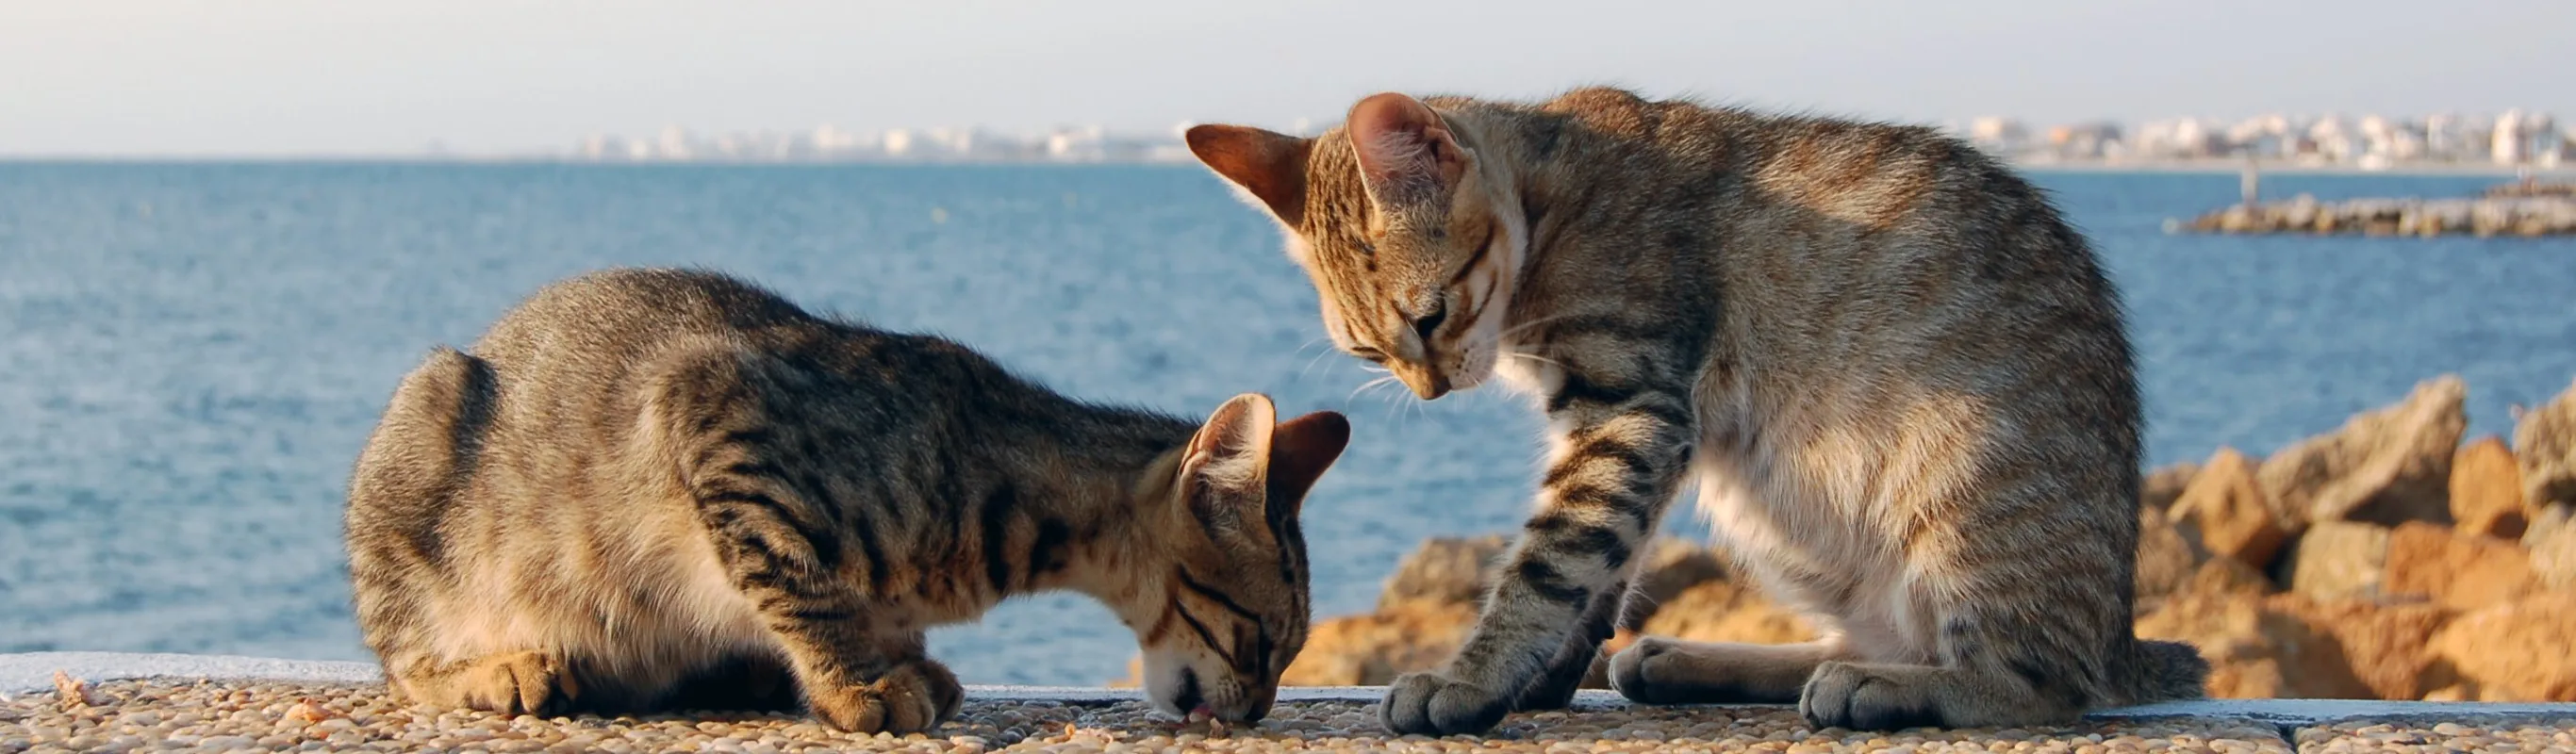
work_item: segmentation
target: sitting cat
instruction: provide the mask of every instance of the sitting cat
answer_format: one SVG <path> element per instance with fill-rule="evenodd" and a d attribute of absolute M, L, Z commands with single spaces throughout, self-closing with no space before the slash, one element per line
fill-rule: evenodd
<path fill-rule="evenodd" d="M 934 337 L 890 333 L 811 315 L 771 292 L 713 272 L 628 269 L 591 274 L 546 287 L 499 322 L 468 354 L 441 347 L 403 381 L 354 468 L 346 521 L 358 620 L 394 691 L 416 702 L 515 713 L 805 705 L 833 727 L 860 732 L 928 730 L 953 715 L 962 698 L 957 679 L 924 653 L 924 628 L 974 619 L 1008 595 L 1071 588 L 1105 602 L 1141 639 L 1149 697 L 1162 711 L 1249 722 L 1264 716 L 1309 627 L 1308 567 L 1297 515 L 1303 497 L 1346 446 L 1348 422 L 1326 411 L 1279 423 L 1266 396 L 1235 396 L 1203 422 L 1079 402 L 1022 379 L 960 345 Z"/>
<path fill-rule="evenodd" d="M 1309 139 L 1238 126 L 1200 125 L 1185 133 L 1191 151 L 1275 218 L 1318 292 L 1325 331 L 1341 349 L 1383 365 L 1426 401 L 1494 379 L 1536 396 L 1548 418 L 1550 454 L 1537 505 L 1473 632 L 1447 668 L 1397 679 L 1380 709 L 1397 732 L 1447 734 L 1485 731 L 1511 710 L 1565 705 L 1610 635 L 1649 538 L 1685 486 L 1744 571 L 1817 622 L 1822 639 L 1784 647 L 1642 639 L 1606 668 L 1617 690 L 1640 702 L 1796 702 L 1815 727 L 2002 726 L 2070 722 L 2089 709 L 2198 696 L 2209 667 L 2192 645 L 2138 639 L 2131 626 L 2142 419 L 2134 361 L 2115 290 L 2089 245 L 2036 188 L 1975 148 L 1926 128 L 1754 113 L 1587 87 L 1538 104 L 1384 93 L 1359 101 L 1343 126 Z"/>

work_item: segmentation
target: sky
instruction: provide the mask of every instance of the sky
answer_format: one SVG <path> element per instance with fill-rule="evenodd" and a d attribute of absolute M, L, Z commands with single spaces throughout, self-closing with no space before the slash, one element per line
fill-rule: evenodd
<path fill-rule="evenodd" d="M 1358 98 L 1382 90 L 1534 98 L 1582 84 L 1622 84 L 1645 94 L 1861 117 L 1936 123 L 1998 113 L 2036 122 L 2282 113 L 2410 114 L 2538 109 L 2576 118 L 2576 6 L 2571 0 L 2156 0 L 1796 0 L 1665 2 L 1626 0 L 1399 2 L 1395 0 L 755 1 L 236 0 L 231 2 L 0 0 L 0 156 L 414 154 L 432 144 L 467 154 L 567 147 L 588 133 L 648 135 L 672 124 L 704 132 L 978 125 L 1013 132 L 1081 124 L 1162 133 L 1185 121 L 1246 123 L 1284 129 L 1302 118 L 1331 123 Z"/>

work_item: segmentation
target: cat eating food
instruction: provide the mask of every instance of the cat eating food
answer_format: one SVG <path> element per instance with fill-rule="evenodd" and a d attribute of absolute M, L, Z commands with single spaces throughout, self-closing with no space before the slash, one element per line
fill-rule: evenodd
<path fill-rule="evenodd" d="M 469 352 L 439 348 L 403 380 L 354 468 L 345 521 L 359 624 L 395 692 L 417 703 L 509 713 L 622 712 L 699 708 L 805 708 L 843 731 L 904 733 L 929 729 L 956 714 L 963 692 L 954 674 L 924 653 L 926 627 L 972 620 L 1009 595 L 1066 588 L 1100 599 L 1140 637 L 1148 697 L 1165 713 L 1247 722 L 1267 714 L 1281 673 L 1303 646 L 1311 608 L 1300 503 L 1348 443 L 1348 421 L 1329 411 L 1279 421 L 1268 397 L 1246 393 L 1225 402 L 1202 421 L 1077 401 L 1020 378 L 958 343 L 814 316 L 765 289 L 715 272 L 620 268 L 549 285 L 499 321 Z"/>

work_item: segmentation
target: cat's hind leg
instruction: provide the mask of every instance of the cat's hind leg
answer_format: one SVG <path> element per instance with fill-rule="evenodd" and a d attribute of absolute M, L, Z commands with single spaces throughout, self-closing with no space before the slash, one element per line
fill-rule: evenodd
<path fill-rule="evenodd" d="M 1821 664 L 1844 656 L 1843 646 L 1835 639 L 1783 645 L 1695 642 L 1659 637 L 1645 637 L 1612 657 L 1609 673 L 1613 688 L 1632 701 L 1649 704 L 1786 703 L 1797 701 L 1810 676 Z"/>
<path fill-rule="evenodd" d="M 426 658 L 409 663 L 390 679 L 411 701 L 434 706 L 472 709 L 507 714 L 555 715 L 571 710 L 582 689 L 562 656 L 536 650 L 494 654 L 456 662 L 439 662 Z"/>
<path fill-rule="evenodd" d="M 1890 730 L 1915 727 L 1964 727 L 2017 726 L 2074 722 L 2086 707 L 2061 695 L 2046 694 L 2042 688 L 2010 673 L 1999 674 L 1966 667 L 1840 662 L 1828 662 L 1819 666 L 1809 681 L 1799 702 L 1801 715 L 1816 728 L 1836 727 L 1854 730 Z"/>
<path fill-rule="evenodd" d="M 2116 674 L 2130 640 L 2125 603 L 2088 590 L 2109 578 L 2087 578 L 2082 564 L 2046 562 L 2052 554 L 2020 556 L 2037 564 L 2011 560 L 2004 553 L 1978 552 L 1972 562 L 2011 564 L 1945 584 L 1915 584 L 1904 598 L 1924 607 L 1911 615 L 1918 623 L 1899 631 L 1923 639 L 1929 652 L 1892 651 L 1894 646 L 1854 646 L 1856 657 L 1820 663 L 1801 691 L 1800 711 L 1816 727 L 1881 730 L 1921 726 L 1958 727 L 2058 725 L 2075 722 L 2091 707 L 2125 703 Z"/>

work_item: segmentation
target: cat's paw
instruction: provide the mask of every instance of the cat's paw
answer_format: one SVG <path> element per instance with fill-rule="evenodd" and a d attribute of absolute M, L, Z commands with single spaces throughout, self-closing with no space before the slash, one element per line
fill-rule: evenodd
<path fill-rule="evenodd" d="M 932 701 L 935 711 L 930 727 L 935 727 L 953 718 L 963 704 L 963 687 L 955 675 L 941 663 L 926 658 L 912 662 L 907 667 L 920 678 L 916 687 Z"/>
<path fill-rule="evenodd" d="M 563 660 L 549 653 L 527 651 L 488 656 L 476 661 L 466 672 L 462 689 L 464 707 L 507 715 L 531 714 L 542 715 L 557 712 L 568 706 L 579 690 Z"/>
<path fill-rule="evenodd" d="M 1825 662 L 1816 668 L 1801 693 L 1799 709 L 1806 722 L 1815 729 L 1840 728 L 1851 730 L 1891 730 L 1915 727 L 1945 727 L 1938 705 L 1933 702 L 1922 672 L 1898 672 L 1913 669 L 1869 666 L 1845 662 Z"/>
<path fill-rule="evenodd" d="M 1667 655 L 1674 646 L 1673 641 L 1660 637 L 1644 637 L 1611 657 L 1608 672 L 1610 687 L 1628 700 L 1645 704 L 1670 704 L 1679 701 L 1680 690 L 1658 680 L 1668 680 L 1675 676 Z"/>
<path fill-rule="evenodd" d="M 1400 677 L 1391 685 L 1381 706 L 1382 722 L 1391 730 L 1400 734 L 1444 735 L 1481 733 L 1491 729 L 1510 711 L 1511 694 L 1471 685 L 1443 674 L 1429 673 L 1412 673 Z"/>
<path fill-rule="evenodd" d="M 939 663 L 925 659 L 898 664 L 868 683 L 809 692 L 809 702 L 815 714 L 832 727 L 848 732 L 906 734 L 931 730 L 954 715 L 962 702 L 963 690 L 953 673 Z"/>

